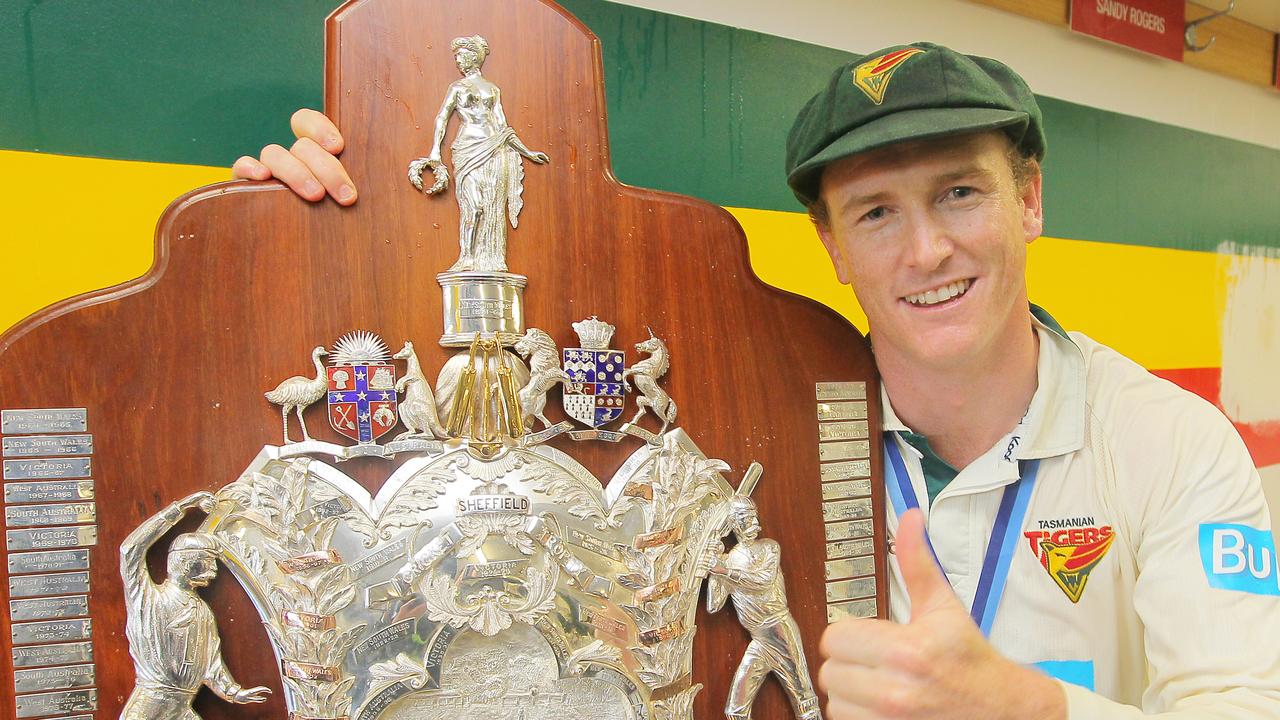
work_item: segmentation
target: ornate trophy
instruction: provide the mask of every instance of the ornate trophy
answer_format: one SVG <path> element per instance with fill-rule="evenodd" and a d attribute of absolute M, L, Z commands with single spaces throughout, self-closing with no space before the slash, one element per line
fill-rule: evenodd
<path fill-rule="evenodd" d="M 828 620 L 885 614 L 882 544 L 874 372 L 860 338 L 835 314 L 759 284 L 742 258 L 742 233 L 724 212 L 702 202 L 619 185 L 608 171 L 597 47 L 578 22 L 542 0 L 352 0 L 329 18 L 328 110 L 352 135 L 343 159 L 361 184 L 361 201 L 350 210 L 307 206 L 272 184 L 235 183 L 192 192 L 162 218 L 157 269 L 138 283 L 52 310 L 0 339 L 10 611 L 0 672 L 13 672 L 15 698 L 0 693 L 0 710 L 26 720 L 152 715 L 230 720 L 258 701 L 264 714 L 298 720 L 471 718 L 665 720 L 821 717 L 807 659 Z M 427 156 L 410 164 L 411 183 L 456 194 L 458 210 L 411 190 L 399 169 L 424 141 L 411 119 L 435 108 L 447 84 Z M 168 576 L 158 585 L 145 576 L 146 550 L 173 529 Z M 69 356 L 100 361 L 45 382 L 18 371 Z M 96 513 L 95 477 L 110 477 L 111 513 Z M 517 134 L 558 158 L 525 180 L 523 162 L 546 163 Z M 441 150 L 454 114 L 459 118 L 447 166 Z M 522 241 L 508 248 L 507 233 L 523 214 Z M 194 506 L 207 513 L 196 529 L 183 515 Z M 70 458 L 41 456 L 51 446 Z"/>

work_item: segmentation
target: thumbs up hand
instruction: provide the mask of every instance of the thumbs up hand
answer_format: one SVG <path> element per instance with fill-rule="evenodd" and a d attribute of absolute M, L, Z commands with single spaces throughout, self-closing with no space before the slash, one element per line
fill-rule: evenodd
<path fill-rule="evenodd" d="M 906 625 L 881 620 L 848 618 L 826 628 L 820 650 L 825 659 L 819 673 L 819 685 L 828 695 L 827 720 L 923 719 L 936 720 L 985 720 L 1035 718 L 1042 720 L 1067 720 L 1066 699 L 1063 690 L 1049 677 L 1004 658 L 985 639 L 955 595 L 930 552 L 925 538 L 923 513 L 912 509 L 900 518 L 895 551 L 911 603 L 911 618 Z"/>

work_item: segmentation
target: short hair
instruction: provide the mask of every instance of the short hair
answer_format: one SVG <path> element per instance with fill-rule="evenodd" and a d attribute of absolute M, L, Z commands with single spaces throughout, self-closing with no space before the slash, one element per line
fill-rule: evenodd
<path fill-rule="evenodd" d="M 489 53 L 489 47 L 487 41 L 482 37 L 477 35 L 454 38 L 451 43 L 451 52 L 455 53 L 461 48 L 467 48 L 477 55 L 477 61 L 482 64 Z"/>

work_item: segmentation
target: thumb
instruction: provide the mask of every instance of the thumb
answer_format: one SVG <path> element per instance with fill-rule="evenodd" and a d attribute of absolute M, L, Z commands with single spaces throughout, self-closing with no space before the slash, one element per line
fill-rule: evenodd
<path fill-rule="evenodd" d="M 923 615 L 958 603 L 953 591 L 937 563 L 926 538 L 923 512 L 918 509 L 911 509 L 900 517 L 895 542 L 896 555 L 911 604 L 911 618 L 913 622 Z"/>

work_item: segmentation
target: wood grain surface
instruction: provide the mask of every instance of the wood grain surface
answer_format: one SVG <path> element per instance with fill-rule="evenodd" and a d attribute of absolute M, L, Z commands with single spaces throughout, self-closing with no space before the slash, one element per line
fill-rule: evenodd
<path fill-rule="evenodd" d="M 618 327 L 613 346 L 629 350 L 652 329 L 672 350 L 671 370 L 661 383 L 679 405 L 678 422 L 708 456 L 728 461 L 734 483 L 753 459 L 766 468 L 756 493 L 765 534 L 780 541 L 790 601 L 816 675 L 817 641 L 825 624 L 824 549 L 814 388 L 817 381 L 868 381 L 871 428 L 880 427 L 873 358 L 856 330 L 828 308 L 766 286 L 753 275 L 742 230 L 727 212 L 703 201 L 620 185 L 611 175 L 599 45 L 587 29 L 556 6 L 536 0 L 356 0 L 336 10 L 327 23 L 326 108 L 348 140 L 343 159 L 362 195 L 354 207 L 305 203 L 277 183 L 232 182 L 202 188 L 177 199 L 158 222 L 155 266 L 139 281 L 51 306 L 0 338 L 0 407 L 86 407 L 96 447 L 95 470 L 100 540 L 92 556 L 92 601 L 100 718 L 116 718 L 133 685 L 116 548 L 131 529 L 167 504 L 199 489 L 214 490 L 235 480 L 263 445 L 280 443 L 280 414 L 261 394 L 289 375 L 312 375 L 309 351 L 355 329 L 376 332 L 394 349 L 411 339 L 429 376 L 456 352 L 435 345 L 441 331 L 441 292 L 434 276 L 457 258 L 457 206 L 451 194 L 428 198 L 405 181 L 406 164 L 429 150 L 433 121 L 447 86 L 458 77 L 448 45 L 458 35 L 482 34 L 492 46 L 483 74 L 501 87 L 507 120 L 529 147 L 550 154 L 548 166 L 525 165 L 525 208 L 506 255 L 511 269 L 527 276 L 526 325 L 548 330 L 561 346 L 577 344 L 569 324 L 594 314 Z M 225 570 L 206 594 L 219 620 L 225 658 L 238 682 L 274 688 L 267 705 L 232 707 L 203 690 L 195 706 L 204 719 L 286 717 L 276 664 L 257 613 Z M 693 681 L 704 683 L 695 717 L 720 718 L 730 679 L 749 638 L 728 610 L 699 618 Z M 630 438 L 620 444 L 555 442 L 599 477 L 608 478 L 640 441 Z M 343 470 L 374 491 L 397 463 L 367 458 L 344 463 Z M 776 682 L 769 681 L 756 703 L 757 718 L 790 718 L 790 708 Z M 346 444 L 326 423 L 322 406 L 307 413 L 313 437 Z M 0 683 L 12 682 L 8 614 L 4 615 Z M 11 684 L 0 695 L 0 716 L 14 717 Z M 872 433 L 873 474 L 880 478 L 879 433 Z M 564 417 L 555 390 L 548 404 L 553 421 Z"/>

